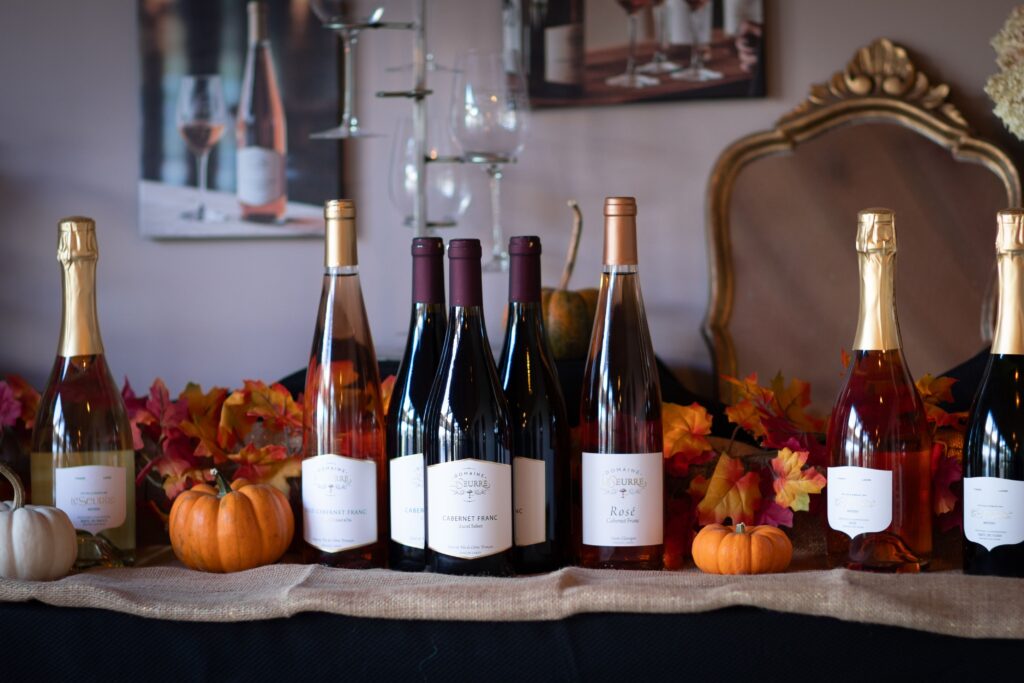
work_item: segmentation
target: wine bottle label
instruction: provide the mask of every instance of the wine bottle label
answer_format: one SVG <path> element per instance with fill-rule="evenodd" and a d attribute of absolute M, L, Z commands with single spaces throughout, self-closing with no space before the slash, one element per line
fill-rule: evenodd
<path fill-rule="evenodd" d="M 981 545 L 990 551 L 1001 545 L 1014 545 L 1024 542 L 1024 481 L 1019 481 L 993 477 L 970 477 L 964 479 L 964 504 L 963 525 L 965 537 L 973 542 Z"/>
<path fill-rule="evenodd" d="M 582 24 L 567 24 L 565 25 L 546 28 L 544 32 L 544 46 L 545 66 L 544 81 L 552 83 L 579 85 L 583 80 L 583 65 L 582 61 L 583 33 Z"/>
<path fill-rule="evenodd" d="M 307 543 L 327 553 L 334 553 L 371 544 L 377 541 L 377 486 L 376 465 L 374 461 L 349 458 L 332 454 L 323 454 L 302 461 L 302 495 L 304 538 Z"/>
<path fill-rule="evenodd" d="M 827 482 L 827 516 L 830 527 L 853 538 L 860 534 L 884 531 L 892 523 L 893 495 L 891 471 L 852 466 L 828 467 Z"/>
<path fill-rule="evenodd" d="M 467 560 L 498 554 L 512 547 L 512 469 L 510 465 L 474 459 L 464 459 L 431 465 L 427 469 L 427 537 L 430 550 Z"/>
<path fill-rule="evenodd" d="M 236 157 L 237 175 L 237 199 L 244 204 L 258 206 L 277 200 L 285 194 L 285 159 L 283 155 L 273 150 L 259 147 L 247 147 L 237 151 Z"/>
<path fill-rule="evenodd" d="M 513 463 L 514 529 L 515 546 L 526 546 L 544 542 L 546 538 L 546 509 L 545 462 L 534 458 L 514 457 Z"/>
<path fill-rule="evenodd" d="M 663 453 L 644 453 L 616 454 L 583 452 L 582 457 L 582 521 L 583 543 L 587 545 L 617 547 L 659 545 L 663 543 Z"/>
<path fill-rule="evenodd" d="M 403 545 L 420 549 L 424 548 L 425 521 L 424 512 L 424 457 L 421 452 L 396 458 L 389 460 L 390 512 L 391 539 Z"/>
<path fill-rule="evenodd" d="M 68 515 L 75 529 L 83 530 L 95 534 L 108 529 L 116 529 L 124 524 L 127 517 L 126 494 L 127 471 L 122 467 L 90 465 L 55 469 L 54 477 L 56 506 Z"/>

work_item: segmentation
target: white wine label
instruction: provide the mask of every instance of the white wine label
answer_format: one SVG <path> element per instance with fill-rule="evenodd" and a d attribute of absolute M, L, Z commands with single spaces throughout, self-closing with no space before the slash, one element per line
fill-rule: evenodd
<path fill-rule="evenodd" d="M 515 546 L 526 546 L 544 542 L 546 538 L 546 507 L 545 462 L 534 458 L 514 457 L 513 462 L 514 531 Z"/>
<path fill-rule="evenodd" d="M 464 459 L 431 465 L 427 469 L 427 538 L 430 549 L 448 555 L 465 559 L 473 559 L 501 553 L 512 546 L 512 469 L 510 465 L 474 459 Z"/>
<path fill-rule="evenodd" d="M 55 469 L 55 502 L 57 507 L 67 513 L 74 527 L 95 534 L 107 529 L 116 529 L 126 522 L 126 469 L 121 467 L 88 465 Z"/>
<path fill-rule="evenodd" d="M 244 204 L 257 206 L 266 204 L 276 200 L 285 194 L 285 159 L 283 155 L 273 150 L 259 147 L 247 147 L 237 151 L 236 157 L 237 177 L 237 196 L 239 201 Z"/>
<path fill-rule="evenodd" d="M 544 78 L 545 82 L 575 85 L 581 84 L 583 79 L 583 30 L 581 24 L 568 24 L 549 28 L 544 30 L 544 45 L 545 69 Z"/>
<path fill-rule="evenodd" d="M 830 527 L 853 538 L 860 534 L 884 531 L 892 522 L 892 471 L 852 466 L 828 467 L 827 482 L 827 516 Z"/>
<path fill-rule="evenodd" d="M 356 459 L 330 454 L 323 454 L 302 461 L 302 497 L 304 538 L 307 543 L 325 552 L 332 553 L 367 545 L 377 541 L 377 483 L 376 462 L 369 460 Z"/>
<path fill-rule="evenodd" d="M 389 462 L 390 510 L 391 539 L 406 546 L 423 549 L 425 530 L 424 503 L 424 457 L 421 452 L 392 459 Z"/>
<path fill-rule="evenodd" d="M 587 545 L 620 547 L 661 545 L 663 541 L 663 453 L 646 453 L 616 454 L 583 452 L 582 457 L 582 521 L 583 543 Z"/>
<path fill-rule="evenodd" d="M 964 502 L 963 525 L 965 537 L 973 542 L 981 545 L 990 551 L 1001 545 L 1014 545 L 1024 542 L 1024 481 L 1011 480 L 993 477 L 971 477 L 964 479 Z"/>

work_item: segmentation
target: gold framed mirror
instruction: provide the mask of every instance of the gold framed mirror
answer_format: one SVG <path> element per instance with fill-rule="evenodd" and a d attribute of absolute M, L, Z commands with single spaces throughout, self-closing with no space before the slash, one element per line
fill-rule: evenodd
<path fill-rule="evenodd" d="M 827 411 L 842 379 L 841 350 L 850 348 L 856 323 L 858 284 L 854 241 L 858 209 L 883 205 L 895 210 L 900 246 L 896 291 L 904 346 L 913 373 L 942 372 L 980 351 L 990 339 L 993 300 L 995 211 L 1021 204 L 1020 175 L 1010 158 L 996 146 L 974 137 L 959 110 L 948 100 L 949 86 L 934 82 L 916 67 L 903 48 L 884 38 L 858 50 L 846 67 L 826 83 L 813 85 L 806 100 L 780 118 L 772 129 L 745 136 L 724 150 L 714 166 L 707 189 L 706 228 L 709 257 L 709 304 L 702 331 L 711 353 L 719 398 L 730 399 L 731 387 L 720 378 L 757 372 L 764 381 L 779 372 L 811 381 L 815 407 Z"/>

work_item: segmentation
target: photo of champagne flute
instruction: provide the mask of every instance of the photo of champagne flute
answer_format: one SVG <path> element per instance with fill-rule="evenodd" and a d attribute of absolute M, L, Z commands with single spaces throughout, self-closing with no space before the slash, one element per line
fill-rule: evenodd
<path fill-rule="evenodd" d="M 709 0 L 685 0 L 686 10 L 686 15 L 691 42 L 691 50 L 689 64 L 685 69 L 671 74 L 671 78 L 679 80 L 702 82 L 723 79 L 723 73 L 705 67 L 701 41 L 701 26 L 711 9 Z M 698 24 L 698 17 L 703 21 Z"/>
<path fill-rule="evenodd" d="M 607 78 L 604 82 L 610 86 L 629 88 L 643 88 L 658 85 L 659 79 L 638 73 L 636 62 L 636 54 L 639 14 L 645 9 L 653 4 L 653 0 L 617 0 L 618 3 L 627 13 L 629 43 L 625 73 Z"/>
<path fill-rule="evenodd" d="M 218 75 L 188 75 L 182 77 L 179 88 L 176 111 L 176 126 L 189 150 L 196 159 L 199 196 L 198 206 L 181 214 L 182 218 L 204 222 L 224 219 L 222 215 L 206 208 L 207 172 L 210 151 L 222 137 L 226 124 L 227 116 L 221 80 Z"/>
<path fill-rule="evenodd" d="M 669 44 L 668 35 L 668 19 L 666 15 L 668 11 L 666 0 L 655 0 L 652 10 L 655 34 L 655 50 L 651 61 L 638 67 L 637 71 L 641 73 L 660 74 L 677 71 L 683 67 L 669 59 L 666 52 Z"/>

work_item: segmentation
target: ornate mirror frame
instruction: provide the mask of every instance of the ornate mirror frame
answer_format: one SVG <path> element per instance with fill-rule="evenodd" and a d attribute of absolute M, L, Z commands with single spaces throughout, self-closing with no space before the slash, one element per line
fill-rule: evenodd
<path fill-rule="evenodd" d="M 735 376 L 737 369 L 736 353 L 729 327 L 735 295 L 730 223 L 730 204 L 735 181 L 744 166 L 764 157 L 793 151 L 796 146 L 839 127 L 866 122 L 886 122 L 900 125 L 928 138 L 950 152 L 955 160 L 980 164 L 996 175 L 1004 185 L 1009 207 L 1021 206 L 1021 182 L 1017 168 L 1007 155 L 996 146 L 972 136 L 968 124 L 959 110 L 947 100 L 950 89 L 945 83 L 933 85 L 928 76 L 917 69 L 904 48 L 883 37 L 858 50 L 843 71 L 835 73 L 828 82 L 812 85 L 807 99 L 779 119 L 773 129 L 748 135 L 737 140 L 722 152 L 715 164 L 708 183 L 705 215 L 709 268 L 709 301 L 702 332 L 711 353 L 718 398 L 727 399 L 733 389 L 720 378 L 723 374 Z M 986 294 L 981 326 L 983 339 L 990 339 L 994 292 Z"/>

